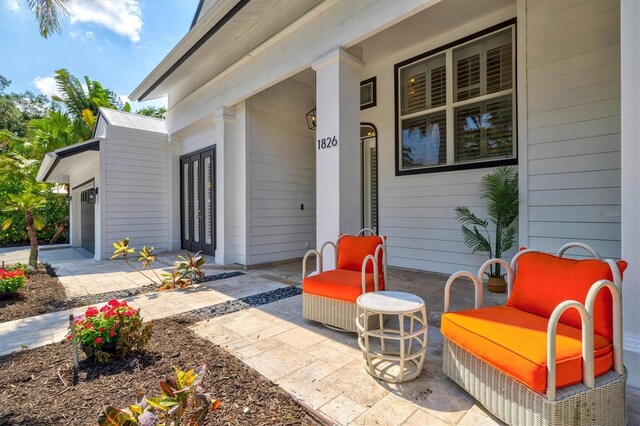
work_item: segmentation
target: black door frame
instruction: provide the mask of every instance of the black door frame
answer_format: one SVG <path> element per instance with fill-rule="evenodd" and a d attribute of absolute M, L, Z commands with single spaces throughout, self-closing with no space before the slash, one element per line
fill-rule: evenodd
<path fill-rule="evenodd" d="M 369 139 L 370 137 L 365 138 L 361 137 L 360 139 L 361 151 L 361 210 L 361 221 L 363 228 L 365 223 L 365 192 L 364 171 L 365 167 L 364 160 L 364 139 Z M 376 235 L 379 235 L 379 182 L 376 183 L 376 198 L 378 201 L 376 204 L 375 209 L 377 219 L 375 229 Z M 375 145 L 376 153 L 378 153 L 378 131 L 376 126 L 370 122 L 361 122 L 359 127 L 369 127 L 373 128 L 375 135 Z M 378 174 L 379 172 L 379 165 L 376 166 L 376 182 L 379 178 Z M 376 162 L 379 162 L 379 154 L 376 157 Z"/>
<path fill-rule="evenodd" d="M 217 184 L 216 173 L 216 144 L 197 151 L 180 156 L 180 220 L 181 248 L 191 251 L 201 251 L 205 254 L 214 256 L 217 244 L 216 233 L 217 218 L 216 211 L 216 188 Z M 211 244 L 206 244 L 205 233 L 204 214 L 200 214 L 198 218 L 200 231 L 199 240 L 196 244 L 193 240 L 193 233 L 196 216 L 193 208 L 194 202 L 194 194 L 192 194 L 193 184 L 193 162 L 198 160 L 199 189 L 198 197 L 200 210 L 204 210 L 205 194 L 205 181 L 204 158 L 211 157 L 211 178 L 212 184 L 210 189 L 211 203 Z M 189 207 L 189 235 L 185 237 L 184 199 L 185 201 L 184 167 L 184 163 L 188 164 L 188 180 L 186 196 L 190 202 Z"/>

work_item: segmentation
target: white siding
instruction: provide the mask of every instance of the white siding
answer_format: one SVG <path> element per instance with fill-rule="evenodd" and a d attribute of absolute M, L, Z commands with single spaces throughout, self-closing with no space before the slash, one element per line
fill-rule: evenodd
<path fill-rule="evenodd" d="M 215 127 L 211 121 L 211 124 L 201 127 L 189 132 L 189 133 L 182 137 L 182 154 L 185 155 L 211 146 L 216 143 L 216 138 Z"/>
<path fill-rule="evenodd" d="M 113 241 L 127 237 L 131 239 L 132 246 L 139 248 L 144 245 L 155 247 L 157 253 L 169 249 L 168 189 L 167 148 L 166 135 L 152 132 L 108 126 L 106 141 L 102 144 L 104 160 L 104 181 L 100 189 L 100 199 L 105 202 L 104 210 L 105 214 L 104 222 L 105 236 L 103 258 L 107 258 L 112 251 L 111 245 Z"/>
<path fill-rule="evenodd" d="M 619 211 L 621 199 L 620 182 L 620 43 L 619 0 L 595 0 L 579 2 L 559 2 L 551 0 L 527 0 L 527 31 L 527 106 L 528 206 L 528 245 L 543 250 L 555 251 L 565 242 L 579 240 L 594 246 L 603 256 L 620 258 L 620 216 L 606 213 Z"/>
<path fill-rule="evenodd" d="M 395 176 L 394 64 L 439 47 L 502 22 L 515 16 L 515 7 L 497 10 L 484 9 L 485 16 L 475 15 L 472 22 L 449 22 L 450 32 L 437 34 L 411 45 L 412 40 L 397 40 L 397 45 L 405 47 L 390 56 L 371 62 L 368 57 L 379 57 L 374 50 L 376 46 L 367 46 L 364 51 L 365 66 L 361 74 L 362 80 L 377 76 L 377 106 L 361 111 L 361 121 L 374 123 L 378 130 L 379 204 L 379 233 L 388 237 L 389 265 L 449 274 L 461 270 L 475 271 L 487 258 L 485 253 L 472 254 L 470 249 L 464 244 L 460 227 L 455 218 L 455 206 L 467 206 L 481 217 L 486 217 L 486 202 L 479 197 L 479 185 L 482 176 L 492 170 L 486 169 L 430 173 L 406 176 Z M 423 13 L 427 14 L 441 10 L 437 5 Z M 514 248 L 505 257 L 513 254 Z"/>
<path fill-rule="evenodd" d="M 247 100 L 249 112 L 247 137 L 250 142 L 249 164 L 250 188 L 250 218 L 249 222 L 250 236 L 250 263 L 254 264 L 301 257 L 309 247 L 315 247 L 316 218 L 315 201 L 315 132 L 308 129 L 303 115 L 314 106 L 314 89 L 291 79 L 285 81 Z M 304 203 L 304 211 L 299 207 Z"/>

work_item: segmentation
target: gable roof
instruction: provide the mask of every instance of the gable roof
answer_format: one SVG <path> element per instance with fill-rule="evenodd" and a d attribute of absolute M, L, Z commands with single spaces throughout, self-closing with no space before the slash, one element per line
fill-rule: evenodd
<path fill-rule="evenodd" d="M 162 119 L 121 111 L 101 107 L 99 110 L 98 119 L 96 120 L 104 119 L 106 123 L 115 126 L 161 133 L 166 133 L 165 125 L 165 121 Z M 95 128 L 98 128 L 97 122 Z"/>

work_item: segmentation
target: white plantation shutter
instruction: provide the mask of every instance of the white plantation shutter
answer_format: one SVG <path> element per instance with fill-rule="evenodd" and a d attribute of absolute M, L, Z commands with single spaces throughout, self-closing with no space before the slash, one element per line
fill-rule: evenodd
<path fill-rule="evenodd" d="M 507 44 L 487 51 L 486 56 L 486 79 L 487 93 L 493 93 L 512 88 L 512 77 L 513 73 L 512 66 L 512 48 L 511 44 Z"/>
<path fill-rule="evenodd" d="M 426 108 L 427 90 L 426 72 L 422 72 L 411 76 L 407 82 L 407 90 L 408 92 L 406 113 L 412 113 L 424 110 Z"/>
<path fill-rule="evenodd" d="M 515 102 L 514 79 L 513 26 L 430 57 L 417 61 L 401 68 L 399 76 L 401 89 L 400 110 L 401 169 L 414 169 L 450 164 L 513 158 L 515 154 L 514 106 Z M 453 163 L 447 163 L 447 151 L 452 150 Z M 453 102 L 447 103 L 447 91 L 452 91 Z M 446 70 L 446 57 L 452 65 L 452 70 Z M 452 118 L 448 133 L 447 115 Z M 448 82 L 447 75 L 453 77 Z"/>
<path fill-rule="evenodd" d="M 446 101 L 446 66 L 441 66 L 436 68 L 431 71 L 431 106 L 432 108 L 440 106 L 445 105 Z"/>
<path fill-rule="evenodd" d="M 480 95 L 480 55 L 478 54 L 469 57 L 460 59 L 456 61 L 456 101 L 459 101 L 471 98 Z"/>

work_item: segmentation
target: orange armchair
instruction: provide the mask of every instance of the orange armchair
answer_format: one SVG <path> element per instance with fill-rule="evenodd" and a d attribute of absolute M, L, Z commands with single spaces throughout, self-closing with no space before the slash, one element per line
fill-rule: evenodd
<path fill-rule="evenodd" d="M 496 416 L 508 424 L 531 425 L 561 425 L 567 422 L 584 425 L 626 425 L 625 388 L 627 374 L 622 361 L 622 332 L 621 297 L 622 275 L 627 266 L 625 261 L 602 260 L 594 249 L 582 243 L 568 243 L 556 255 L 525 249 L 515 255 L 510 265 L 500 258 L 486 261 L 477 276 L 467 272 L 458 272 L 449 279 L 445 288 L 445 304 L 441 327 L 444 339 L 443 370 L 453 380 L 466 390 Z M 506 306 L 482 308 L 482 281 L 485 271 L 491 263 L 501 263 L 508 274 L 508 298 Z M 460 277 L 470 278 L 476 288 L 475 309 L 449 312 L 449 291 L 452 284 Z M 566 251 L 574 247 L 587 250 L 595 259 L 577 260 L 563 257 Z"/>
<path fill-rule="evenodd" d="M 319 251 L 314 249 L 308 251 L 303 258 L 303 275 L 302 279 L 303 303 L 303 317 L 311 320 L 320 322 L 330 328 L 356 332 L 355 319 L 357 315 L 356 300 L 360 295 L 366 292 L 385 290 L 387 270 L 385 237 L 376 236 L 370 229 L 362 229 L 357 236 L 347 235 L 341 235 L 336 243 L 326 242 Z M 336 269 L 324 271 L 323 258 L 328 247 L 333 247 L 334 251 Z M 313 254 L 316 258 L 316 274 L 307 275 L 306 266 L 307 259 Z M 362 235 L 368 232 L 373 235 L 367 236 Z"/>

